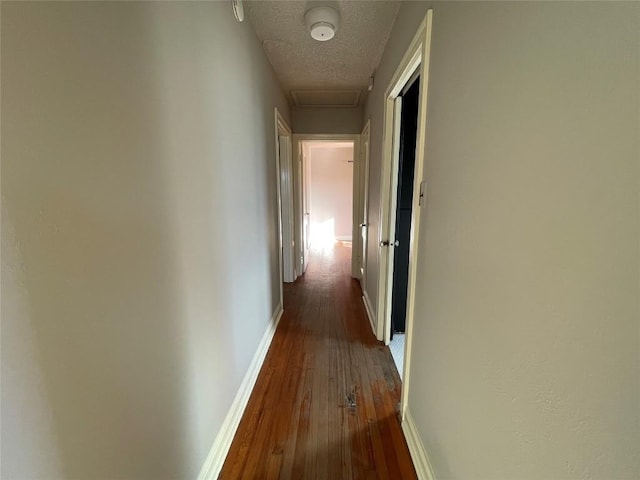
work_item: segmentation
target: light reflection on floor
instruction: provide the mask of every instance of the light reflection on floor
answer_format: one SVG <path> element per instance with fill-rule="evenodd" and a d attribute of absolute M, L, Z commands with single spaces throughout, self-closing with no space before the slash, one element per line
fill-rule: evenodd
<path fill-rule="evenodd" d="M 400 377 L 402 379 L 403 375 L 404 353 L 405 338 L 405 334 L 394 333 L 393 338 L 389 345 L 392 355 Z"/>

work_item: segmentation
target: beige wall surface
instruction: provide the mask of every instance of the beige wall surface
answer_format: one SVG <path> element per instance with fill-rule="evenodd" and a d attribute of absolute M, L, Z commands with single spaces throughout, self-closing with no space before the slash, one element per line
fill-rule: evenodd
<path fill-rule="evenodd" d="M 294 133 L 305 134 L 357 134 L 361 133 L 362 127 L 362 118 L 363 110 L 361 106 L 357 108 L 292 108 L 292 129 Z"/>
<path fill-rule="evenodd" d="M 425 176 L 428 185 L 426 206 L 422 211 L 417 280 L 416 309 L 408 407 L 412 414 L 438 479 L 520 479 L 563 478 L 623 479 L 640 478 L 640 280 L 639 134 L 640 128 L 640 6 L 636 3 L 539 3 L 449 2 L 433 4 L 434 15 Z M 377 220 L 382 122 L 382 95 L 429 3 L 403 3 L 364 114 L 372 116 L 371 197 L 371 225 Z M 374 297 L 377 264 L 370 264 L 369 295 Z"/>
<path fill-rule="evenodd" d="M 2 465 L 0 475 L 3 479 L 48 478 L 124 478 L 129 479 L 196 478 L 279 300 L 279 278 L 275 184 L 274 105 L 289 117 L 287 102 L 249 24 L 234 22 L 230 7 L 225 3 L 2 2 L 2 432 Z"/>
<path fill-rule="evenodd" d="M 353 143 L 347 147 L 337 147 L 315 146 L 309 148 L 309 170 L 311 238 L 312 246 L 318 246 L 322 241 L 325 234 L 330 234 L 333 238 L 341 240 L 351 240 L 353 224 L 352 220 L 353 176 Z"/>

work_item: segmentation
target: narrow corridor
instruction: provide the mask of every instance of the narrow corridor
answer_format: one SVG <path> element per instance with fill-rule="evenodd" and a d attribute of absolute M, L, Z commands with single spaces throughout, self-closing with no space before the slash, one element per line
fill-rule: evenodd
<path fill-rule="evenodd" d="M 284 298 L 285 310 L 219 478 L 225 479 L 252 478 L 332 479 L 369 478 L 410 479 L 416 476 L 396 412 L 400 397 L 400 380 L 389 350 L 374 338 L 365 313 L 358 282 L 350 277 L 351 247 L 339 244 L 332 248 L 313 252 L 306 274 L 292 284 L 285 284 Z"/>

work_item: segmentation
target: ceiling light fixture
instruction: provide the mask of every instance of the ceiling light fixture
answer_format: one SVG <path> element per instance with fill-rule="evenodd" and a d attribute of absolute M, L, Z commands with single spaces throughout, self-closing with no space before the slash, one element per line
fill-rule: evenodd
<path fill-rule="evenodd" d="M 305 23 L 310 33 L 312 38 L 318 41 L 328 41 L 334 37 L 339 26 L 340 18 L 338 11 L 331 7 L 325 6 L 320 6 L 309 9 L 304 16 Z"/>

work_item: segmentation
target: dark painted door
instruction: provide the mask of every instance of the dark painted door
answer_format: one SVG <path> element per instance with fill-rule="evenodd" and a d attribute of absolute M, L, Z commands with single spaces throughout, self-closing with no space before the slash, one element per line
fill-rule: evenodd
<path fill-rule="evenodd" d="M 414 177 L 418 111 L 419 89 L 419 78 L 409 88 L 402 96 L 402 102 L 400 132 L 400 144 L 395 234 L 396 247 L 395 245 L 394 260 L 391 319 L 392 321 L 391 338 L 394 332 L 405 332 L 409 259 L 409 250 Z"/>

